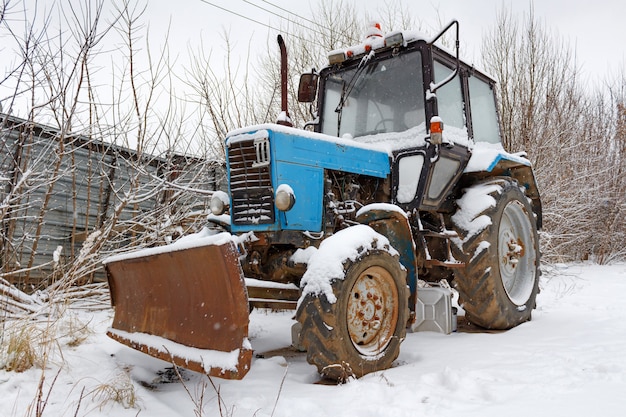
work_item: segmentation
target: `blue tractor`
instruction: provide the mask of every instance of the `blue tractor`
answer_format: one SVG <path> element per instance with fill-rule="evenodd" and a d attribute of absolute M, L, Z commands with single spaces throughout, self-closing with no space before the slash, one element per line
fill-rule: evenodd
<path fill-rule="evenodd" d="M 229 133 L 225 140 L 229 192 L 216 192 L 211 202 L 211 220 L 225 231 L 106 260 L 112 299 L 116 312 L 110 336 L 132 347 L 191 369 L 225 377 L 242 378 L 250 366 L 252 348 L 247 339 L 248 311 L 255 307 L 296 310 L 299 345 L 324 377 L 338 381 L 389 368 L 397 357 L 415 313 L 419 281 L 440 283 L 445 280 L 458 290 L 459 300 L 470 323 L 489 329 L 509 329 L 530 319 L 538 290 L 540 255 L 537 230 L 541 227 L 541 201 L 530 162 L 521 154 L 511 154 L 503 150 L 493 80 L 458 58 L 458 22 L 454 21 L 432 40 L 414 32 L 398 31 L 384 35 L 375 26 L 360 45 L 330 52 L 327 68 L 302 75 L 298 92 L 299 101 L 309 103 L 313 119 L 303 130 L 290 127 L 285 94 L 279 123 L 246 127 Z M 450 29 L 456 29 L 456 55 L 434 44 Z M 228 354 L 230 359 L 217 359 L 206 352 Z"/>

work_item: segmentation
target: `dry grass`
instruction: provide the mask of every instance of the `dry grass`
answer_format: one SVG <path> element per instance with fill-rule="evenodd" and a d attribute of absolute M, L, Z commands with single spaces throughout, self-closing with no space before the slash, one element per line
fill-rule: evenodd
<path fill-rule="evenodd" d="M 138 398 L 133 384 L 127 372 L 121 372 L 109 382 L 103 383 L 97 386 L 91 393 L 93 400 L 98 403 L 99 410 L 102 410 L 108 403 L 118 403 L 127 409 L 134 408 L 138 408 Z"/>
<path fill-rule="evenodd" d="M 2 336 L 0 340 L 0 369 L 15 372 L 23 372 L 33 367 L 44 368 L 46 362 L 56 354 L 60 352 L 59 346 L 64 345 L 75 347 L 81 344 L 93 333 L 88 324 L 81 322 L 76 315 L 65 312 L 61 317 L 55 320 L 50 318 L 46 321 L 37 321 L 27 318 L 7 321 L 2 324 Z"/>
<path fill-rule="evenodd" d="M 58 327 L 57 336 L 63 343 L 70 347 L 76 347 L 80 345 L 93 334 L 93 330 L 89 327 L 89 323 L 85 323 L 80 320 L 76 314 L 69 312 L 68 311 L 59 323 Z"/>
<path fill-rule="evenodd" d="M 38 345 L 41 334 L 41 330 L 34 325 L 30 324 L 23 324 L 19 326 L 5 327 L 5 335 L 0 346 L 0 369 L 16 372 L 23 372 L 42 362 L 39 357 L 38 350 Z"/>

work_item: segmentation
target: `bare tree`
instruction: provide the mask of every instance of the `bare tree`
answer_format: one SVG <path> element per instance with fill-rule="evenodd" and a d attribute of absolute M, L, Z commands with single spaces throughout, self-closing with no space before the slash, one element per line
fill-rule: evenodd
<path fill-rule="evenodd" d="M 376 17 L 368 15 L 367 11 L 360 9 L 356 2 L 323 0 L 316 5 L 307 18 L 291 14 L 284 14 L 278 31 L 269 31 L 266 42 L 267 53 L 253 61 L 249 48 L 241 61 L 233 56 L 233 45 L 229 32 L 224 32 L 222 42 L 226 49 L 223 67 L 215 69 L 213 52 L 206 54 L 202 45 L 198 51 L 192 51 L 192 61 L 186 73 L 186 81 L 195 93 L 189 100 L 202 106 L 202 120 L 210 125 L 209 133 L 223 139 L 228 131 L 252 124 L 275 122 L 280 112 L 280 58 L 276 38 L 279 33 L 285 38 L 288 54 L 289 79 L 288 88 L 290 118 L 294 125 L 300 127 L 313 118 L 309 111 L 309 106 L 297 102 L 298 76 L 303 73 L 326 66 L 329 52 L 344 47 L 361 43 L 362 37 L 369 22 Z M 401 29 L 417 29 L 410 11 L 398 1 L 391 1 L 381 7 L 377 14 L 382 17 L 382 24 L 386 31 Z M 219 141 L 214 148 L 222 147 Z"/>
<path fill-rule="evenodd" d="M 185 79 L 186 84 L 190 87 L 192 92 L 187 99 L 198 108 L 198 125 L 203 127 L 209 124 L 208 129 L 203 131 L 205 137 L 217 139 L 210 142 L 210 150 L 219 158 L 224 159 L 222 144 L 221 140 L 225 137 L 227 132 L 235 128 L 268 121 L 263 108 L 255 104 L 259 90 L 254 88 L 254 80 L 252 72 L 254 68 L 250 62 L 250 50 L 244 55 L 243 62 L 233 57 L 233 46 L 228 32 L 224 32 L 222 36 L 223 44 L 226 51 L 222 68 L 215 68 L 214 59 L 211 52 L 207 54 L 202 42 L 198 51 L 190 51 L 191 61 L 186 70 Z"/>
<path fill-rule="evenodd" d="M 195 127 L 190 130 L 186 124 L 189 119 L 184 101 L 176 96 L 167 46 L 152 55 L 143 24 L 143 7 L 124 1 L 104 19 L 105 1 L 87 1 L 83 3 L 66 2 L 45 10 L 24 11 L 19 20 L 0 20 L 0 36 L 10 39 L 13 46 L 21 55 L 0 85 L 3 91 L 12 91 L 1 101 L 23 116 L 2 114 L 0 130 L 1 215 L 0 246 L 2 253 L 0 276 L 27 289 L 31 283 L 47 286 L 49 291 L 68 288 L 102 273 L 101 262 L 104 257 L 121 250 L 161 244 L 202 226 L 210 190 L 220 186 L 219 166 L 193 144 L 205 132 Z M 108 83 L 93 75 L 104 58 L 111 61 L 113 75 Z M 124 46 L 112 51 L 99 47 L 103 38 L 117 36 Z M 22 35 L 16 30 L 22 23 L 26 30 Z"/>
<path fill-rule="evenodd" d="M 624 222 L 619 220 L 620 210 L 613 195 L 623 195 L 623 175 L 613 175 L 623 171 L 623 154 L 619 150 L 619 94 L 613 94 L 609 101 L 603 91 L 595 93 L 584 87 L 578 76 L 578 69 L 573 49 L 535 17 L 532 10 L 521 19 L 516 19 L 507 8 L 500 10 L 495 26 L 485 37 L 483 43 L 483 63 L 487 70 L 496 76 L 499 83 L 499 108 L 505 148 L 511 151 L 526 150 L 534 166 L 542 197 L 544 217 L 544 229 L 542 236 L 544 260 L 567 261 L 593 258 L 601 263 L 623 255 L 623 249 L 614 243 L 624 232 Z"/>

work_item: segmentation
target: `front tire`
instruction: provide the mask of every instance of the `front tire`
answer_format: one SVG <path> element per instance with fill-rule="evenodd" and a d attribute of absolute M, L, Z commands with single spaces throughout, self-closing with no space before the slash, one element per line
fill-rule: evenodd
<path fill-rule="evenodd" d="M 400 345 L 405 337 L 409 311 L 408 306 L 408 291 L 406 281 L 406 273 L 396 257 L 382 250 L 368 250 L 357 259 L 344 262 L 345 278 L 332 280 L 332 289 L 337 301 L 331 304 L 325 294 L 307 294 L 301 303 L 296 315 L 297 320 L 302 324 L 300 343 L 307 351 L 307 361 L 316 366 L 320 374 L 326 378 L 340 382 L 350 377 L 360 377 L 368 373 L 388 369 L 399 355 Z"/>
<path fill-rule="evenodd" d="M 465 267 L 456 271 L 454 280 L 467 319 L 474 324 L 490 329 L 509 329 L 531 319 L 531 314 L 536 305 L 536 298 L 540 273 L 538 235 L 535 217 L 528 199 L 514 180 L 501 178 L 477 184 L 467 189 L 463 198 L 468 198 L 465 202 L 459 201 L 459 210 L 452 219 L 460 236 L 465 237 L 452 247 L 454 256 L 465 263 Z M 488 201 L 489 196 L 494 203 L 482 210 L 474 210 L 479 201 Z M 480 230 L 479 224 L 487 225 Z M 470 196 L 474 202 L 469 204 Z"/>

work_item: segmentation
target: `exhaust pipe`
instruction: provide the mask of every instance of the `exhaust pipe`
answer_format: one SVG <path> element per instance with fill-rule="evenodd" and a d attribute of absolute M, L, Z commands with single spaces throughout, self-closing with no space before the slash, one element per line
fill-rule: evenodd
<path fill-rule="evenodd" d="M 281 112 L 276 123 L 282 125 L 292 127 L 293 125 L 290 118 L 288 110 L 288 64 L 286 46 L 283 38 L 279 33 L 277 40 L 279 45 L 281 57 Z"/>

